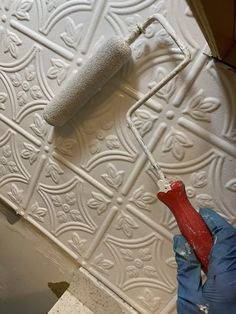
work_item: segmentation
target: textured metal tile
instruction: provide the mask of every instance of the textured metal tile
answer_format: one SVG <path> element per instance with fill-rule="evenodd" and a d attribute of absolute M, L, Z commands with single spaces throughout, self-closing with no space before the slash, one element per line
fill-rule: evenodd
<path fill-rule="evenodd" d="M 194 58 L 189 66 L 136 113 L 135 120 L 144 139 L 169 177 L 178 177 L 184 180 L 188 194 L 194 206 L 209 206 L 222 213 L 234 224 L 235 220 L 234 204 L 236 187 L 235 159 L 236 153 L 235 108 L 235 74 L 213 62 L 207 55 L 208 49 L 185 1 L 123 0 L 116 1 L 34 0 L 2 0 L 0 7 L 0 196 L 10 205 L 82 264 L 92 273 L 142 313 L 175 313 L 176 274 L 172 245 L 172 235 L 178 232 L 175 221 L 170 213 L 156 198 L 156 185 L 145 157 L 126 125 L 125 114 L 130 106 L 157 81 L 176 65 L 181 56 L 170 39 L 157 24 L 149 27 L 148 32 L 133 44 L 133 60 L 66 127 L 56 129 L 46 124 L 42 117 L 42 109 L 63 85 L 66 80 L 105 39 L 115 34 L 125 36 L 135 25 L 154 12 L 164 14 L 174 27 L 179 37 L 186 42 Z"/>

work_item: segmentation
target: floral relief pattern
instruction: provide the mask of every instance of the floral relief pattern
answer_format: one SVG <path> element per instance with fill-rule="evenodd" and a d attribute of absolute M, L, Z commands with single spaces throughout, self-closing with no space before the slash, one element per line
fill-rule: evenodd
<path fill-rule="evenodd" d="M 5 53 L 9 53 L 13 58 L 17 58 L 18 54 L 18 46 L 22 45 L 22 41 L 21 40 L 15 33 L 11 32 L 7 29 L 5 29 L 2 27 L 0 27 L 0 34 L 2 51 Z"/>
<path fill-rule="evenodd" d="M 106 145 L 106 147 L 111 150 L 118 149 L 120 148 L 120 143 L 118 137 L 115 135 L 108 135 L 108 137 L 107 135 L 105 139 Z"/>
<path fill-rule="evenodd" d="M 42 98 L 43 94 L 41 89 L 37 84 L 35 80 L 36 76 L 35 68 L 33 64 L 30 65 L 24 69 L 24 73 L 21 74 L 17 72 L 9 76 L 14 87 L 21 89 L 17 92 L 17 98 L 19 107 L 20 106 L 24 106 L 28 102 L 34 100 L 38 100 Z"/>
<path fill-rule="evenodd" d="M 61 0 L 45 0 L 45 3 L 47 7 L 48 12 L 50 12 L 56 9 L 59 4 L 60 4 Z"/>
<path fill-rule="evenodd" d="M 211 196 L 207 194 L 200 194 L 196 196 L 197 204 L 198 208 L 214 208 L 214 204 L 212 196 Z"/>
<path fill-rule="evenodd" d="M 161 298 L 156 296 L 152 293 L 150 289 L 146 288 L 145 287 L 143 294 L 138 297 L 138 298 L 144 305 L 146 307 L 152 312 L 150 313 L 156 313 L 156 311 L 160 308 L 161 302 Z"/>
<path fill-rule="evenodd" d="M 191 180 L 193 187 L 198 188 L 202 188 L 206 186 L 208 182 L 207 181 L 207 176 L 206 171 L 201 171 L 197 172 L 194 172 L 191 176 Z"/>
<path fill-rule="evenodd" d="M 2 92 L 0 92 L 0 109 L 5 110 L 5 103 L 7 99 L 7 94 Z"/>
<path fill-rule="evenodd" d="M 150 38 L 154 38 L 154 40 L 157 46 L 166 47 L 167 45 L 167 47 L 173 44 L 173 42 L 166 32 L 162 30 L 158 31 L 157 26 L 153 24 L 149 26 L 141 37 L 135 41 L 133 47 L 132 51 L 133 55 L 136 59 L 139 59 L 147 54 L 149 50 L 149 42 Z M 152 15 L 156 13 L 166 16 L 167 11 L 166 9 L 166 5 L 165 1 L 161 0 L 160 0 L 153 4 L 150 8 L 150 15 Z M 125 21 L 130 32 L 134 30 L 137 26 L 138 24 L 142 23 L 143 19 L 142 18 L 139 14 L 133 14 L 132 16 L 128 16 Z"/>
<path fill-rule="evenodd" d="M 156 42 L 158 47 L 161 48 L 167 48 L 173 45 L 174 43 L 174 42 L 170 36 L 168 35 L 166 31 L 162 29 L 162 30 L 159 31 L 156 35 Z"/>
<path fill-rule="evenodd" d="M 3 146 L 2 151 L 3 155 L 0 159 L 0 178 L 7 174 L 8 173 L 14 173 L 18 172 L 18 169 L 16 164 L 14 160 L 13 159 L 12 151 L 11 150 L 10 145 L 6 144 L 8 145 Z"/>
<path fill-rule="evenodd" d="M 23 143 L 24 148 L 21 152 L 21 157 L 25 159 L 28 159 L 30 164 L 32 165 L 37 159 L 38 157 L 38 155 L 40 151 L 39 149 L 35 148 L 35 146 L 31 144 L 27 143 Z"/>
<path fill-rule="evenodd" d="M 18 1 L 15 12 L 12 14 L 19 20 L 25 20 L 29 21 L 30 19 L 29 13 L 28 13 L 31 9 L 33 5 L 33 0 L 23 0 L 19 2 Z"/>
<path fill-rule="evenodd" d="M 76 138 L 70 137 L 66 138 L 58 137 L 56 141 L 56 145 L 55 147 L 58 151 L 64 155 L 69 156 L 73 156 L 73 151 L 74 153 L 75 146 L 77 143 L 75 139 Z"/>
<path fill-rule="evenodd" d="M 124 171 L 122 170 L 118 171 L 116 167 L 111 163 L 109 163 L 106 168 L 106 173 L 102 174 L 101 177 L 105 180 L 107 184 L 117 190 L 121 185 L 123 183 L 124 175 Z"/>
<path fill-rule="evenodd" d="M 164 143 L 162 148 L 162 152 L 164 153 L 171 152 L 174 157 L 178 160 L 180 161 L 184 159 L 185 153 L 185 148 L 188 148 L 193 146 L 193 144 L 191 140 L 187 137 L 187 135 L 182 132 L 178 131 L 173 127 L 172 126 L 169 132 L 164 139 Z"/>
<path fill-rule="evenodd" d="M 232 178 L 234 179 L 229 180 L 226 185 L 226 187 L 229 191 L 234 192 L 236 192 L 236 178 Z"/>
<path fill-rule="evenodd" d="M 82 35 L 83 24 L 81 23 L 80 23 L 77 25 L 75 25 L 75 22 L 69 17 L 67 17 L 65 21 L 65 32 L 62 33 L 60 37 L 68 47 L 71 47 L 76 50 L 80 42 Z"/>
<path fill-rule="evenodd" d="M 154 123 L 158 118 L 157 116 L 151 115 L 148 111 L 144 110 L 137 110 L 134 114 L 134 115 L 133 119 L 132 119 L 135 126 L 139 131 L 140 135 L 143 136 L 150 131 L 153 127 Z"/>
<path fill-rule="evenodd" d="M 156 197 L 153 193 L 147 192 L 145 191 L 144 186 L 139 187 L 141 188 L 136 189 L 133 193 L 132 197 L 130 200 L 130 202 L 134 203 L 137 207 L 144 210 L 151 211 L 151 209 L 150 204 L 154 203 L 156 201 Z"/>
<path fill-rule="evenodd" d="M 9 192 L 8 193 L 9 198 L 15 203 L 18 205 L 22 205 L 21 204 L 23 200 L 23 191 L 24 193 L 23 189 L 19 189 L 17 185 L 15 184 L 11 184 L 11 187 Z"/>
<path fill-rule="evenodd" d="M 101 150 L 101 145 L 99 141 L 100 140 L 95 139 L 93 140 L 89 143 L 89 147 L 90 153 L 94 155 L 95 154 L 99 153 Z"/>
<path fill-rule="evenodd" d="M 99 271 L 107 275 L 109 275 L 110 268 L 111 269 L 114 265 L 115 264 L 111 261 L 107 259 L 105 259 L 103 253 L 99 254 L 99 255 L 95 257 L 93 264 Z"/>
<path fill-rule="evenodd" d="M 142 288 L 151 287 L 165 291 L 173 292 L 175 289 L 175 283 L 167 276 L 163 272 L 162 265 L 166 265 L 170 271 L 173 267 L 171 257 L 165 257 L 164 259 L 162 248 L 163 245 L 162 240 L 158 239 L 155 234 L 152 233 L 147 236 L 124 241 L 116 237 L 108 236 L 105 242 L 116 261 L 119 261 L 116 269 L 122 269 L 122 273 L 117 276 L 118 283 L 125 291 L 135 287 L 136 288 L 141 286 Z"/>
<path fill-rule="evenodd" d="M 107 135 L 107 131 L 111 129 L 113 125 L 113 121 L 111 120 L 105 120 L 100 122 L 100 129 L 94 129 L 94 121 L 90 120 L 92 121 L 85 121 L 83 124 L 83 128 L 84 132 L 92 139 L 88 142 L 89 152 L 93 155 L 97 154 L 106 149 L 111 150 L 116 150 L 120 148 L 121 144 L 117 135 L 113 134 L 111 134 Z"/>
<path fill-rule="evenodd" d="M 68 242 L 74 251 L 78 253 L 80 255 L 82 254 L 85 248 L 85 245 L 87 241 L 86 239 L 82 239 L 79 235 L 78 233 L 74 232 L 73 232 L 71 240 L 68 240 Z"/>
<path fill-rule="evenodd" d="M 171 80 L 157 92 L 156 96 L 161 98 L 165 100 L 167 102 L 169 101 L 171 97 L 174 93 L 176 89 L 176 83 L 175 85 L 176 80 L 175 78 Z M 150 82 L 148 86 L 150 88 L 152 88 L 157 85 L 158 81 L 159 82 L 166 77 L 168 73 L 166 69 L 163 67 L 158 67 L 155 73 L 155 81 Z"/>
<path fill-rule="evenodd" d="M 65 223 L 70 220 L 74 221 L 79 222 L 83 220 L 82 216 L 80 212 L 76 207 L 76 196 L 74 192 L 70 192 L 65 195 L 64 199 L 60 196 L 59 195 L 55 195 L 51 196 L 51 198 L 53 205 L 57 208 L 57 212 L 56 215 L 59 223 Z"/>
<path fill-rule="evenodd" d="M 51 178 L 55 183 L 59 183 L 60 179 L 60 174 L 61 176 L 64 172 L 56 162 L 53 162 L 50 158 L 45 170 L 46 172 L 45 176 Z"/>
<path fill-rule="evenodd" d="M 134 229 L 138 229 L 139 227 L 139 226 L 134 219 L 130 216 L 123 213 L 117 217 L 116 224 L 116 229 L 118 230 L 122 230 L 125 235 L 129 238 L 130 238 L 134 235 L 133 234 Z"/>
<path fill-rule="evenodd" d="M 35 113 L 33 118 L 33 122 L 30 126 L 30 127 L 36 135 L 43 139 L 44 139 L 47 133 L 47 125 L 45 120 L 37 113 Z"/>
<path fill-rule="evenodd" d="M 189 115 L 194 119 L 198 121 L 199 121 L 211 122 L 210 113 L 218 109 L 220 105 L 220 101 L 217 99 L 213 97 L 209 97 L 205 98 L 204 95 L 204 91 L 200 90 L 197 94 L 192 97 L 189 101 L 186 108 L 184 109 L 183 113 Z"/>
<path fill-rule="evenodd" d="M 47 77 L 51 79 L 56 79 L 58 85 L 62 85 L 61 84 L 65 79 L 67 75 L 69 69 L 69 65 L 60 59 L 52 58 L 51 61 L 52 67 L 50 67 L 47 73 Z"/>
<path fill-rule="evenodd" d="M 1 20 L 2 20 L 2 24 L 0 27 L 0 44 L 1 50 L 6 54 L 10 54 L 15 60 L 18 56 L 18 48 L 22 45 L 22 41 L 16 33 L 9 30 L 8 28 L 4 27 L 4 23 L 6 23 L 8 18 L 13 17 L 20 21 L 26 20 L 29 21 L 30 19 L 29 11 L 32 9 L 33 4 L 33 0 L 22 0 L 17 3 L 16 1 L 12 1 L 8 0 L 9 1 L 5 1 L 4 6 L 2 3 L 2 9 L 3 7 L 2 13 L 0 9 L 0 15 L 3 14 Z"/>
<path fill-rule="evenodd" d="M 101 194 L 96 192 L 93 192 L 91 193 L 93 197 L 88 200 L 87 204 L 91 209 L 96 210 L 98 215 L 100 215 L 107 211 L 108 207 L 111 202 L 111 201 L 106 198 Z"/>
<path fill-rule="evenodd" d="M 192 173 L 191 177 L 190 177 L 192 185 L 188 186 L 186 186 L 186 192 L 189 199 L 191 199 L 195 198 L 196 202 L 196 208 L 213 208 L 215 207 L 213 198 L 211 195 L 204 193 L 199 193 L 198 195 L 199 190 L 201 190 L 208 185 L 208 182 L 207 173 L 204 169 L 200 171 Z"/>
<path fill-rule="evenodd" d="M 194 198 L 196 195 L 196 191 L 192 186 L 188 186 L 184 189 L 186 189 L 186 193 L 189 199 L 190 198 Z"/>
<path fill-rule="evenodd" d="M 119 140 L 117 136 L 112 134 L 105 137 L 102 137 L 103 132 L 99 132 L 97 136 L 97 139 L 92 140 L 89 144 L 89 147 L 91 154 L 96 154 L 102 151 L 102 141 L 104 140 L 106 148 L 107 148 L 110 150 L 120 149 L 120 144 Z"/>
<path fill-rule="evenodd" d="M 236 128 L 233 127 L 228 133 L 229 134 L 225 134 L 224 137 L 231 142 L 235 143 L 236 141 Z"/>
<path fill-rule="evenodd" d="M 188 186 L 186 187 L 186 191 L 188 198 L 194 198 L 196 195 L 196 189 L 198 189 L 202 188 L 206 186 L 208 182 L 207 175 L 206 171 L 202 171 L 204 170 L 198 172 L 194 172 L 191 176 L 191 180 L 192 186 Z M 198 205 L 203 204 L 207 204 L 203 199 L 201 195 L 199 196 L 198 194 Z M 209 198 L 211 198 L 210 195 Z"/>
<path fill-rule="evenodd" d="M 166 2 L 163 0 L 159 0 L 155 2 L 150 8 L 150 13 L 156 14 L 154 13 L 160 14 L 164 16 L 168 15 L 167 14 Z"/>
<path fill-rule="evenodd" d="M 30 215 L 36 219 L 38 221 L 42 223 L 44 222 L 44 218 L 47 213 L 47 209 L 43 207 L 40 207 L 37 201 L 31 206 L 30 213 Z"/>
<path fill-rule="evenodd" d="M 144 262 L 148 262 L 152 260 L 152 257 L 151 252 L 149 248 L 142 248 L 144 249 L 140 249 L 135 253 L 129 249 L 121 249 L 121 253 L 124 260 L 133 262 L 132 265 L 127 266 L 126 268 L 126 272 L 129 278 L 144 276 L 151 277 L 157 277 L 157 273 L 156 269 L 152 266 Z"/>

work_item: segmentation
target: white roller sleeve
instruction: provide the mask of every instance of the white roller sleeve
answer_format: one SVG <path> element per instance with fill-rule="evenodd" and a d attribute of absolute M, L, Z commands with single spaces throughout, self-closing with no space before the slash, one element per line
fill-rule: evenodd
<path fill-rule="evenodd" d="M 61 126 L 74 116 L 76 112 L 84 106 L 107 82 L 129 59 L 131 56 L 131 48 L 125 41 L 125 40 L 118 37 L 113 37 L 100 47 L 95 54 L 88 59 L 78 72 L 78 73 L 71 77 L 54 98 L 50 102 L 46 107 L 43 114 L 45 120 L 50 124 L 56 126 Z"/>

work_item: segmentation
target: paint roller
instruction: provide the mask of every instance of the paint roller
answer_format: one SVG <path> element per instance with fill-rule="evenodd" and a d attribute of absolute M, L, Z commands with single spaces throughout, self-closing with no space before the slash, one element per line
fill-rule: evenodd
<path fill-rule="evenodd" d="M 124 64 L 127 63 L 131 56 L 131 49 L 127 41 L 118 37 L 112 37 L 98 49 L 96 53 L 87 60 L 81 68 L 80 71 L 75 74 L 51 101 L 45 109 L 43 115 L 44 119 L 50 124 L 54 126 L 62 126 L 67 122 L 107 83 L 115 73 L 117 73 Z"/>
<path fill-rule="evenodd" d="M 159 200 L 166 204 L 175 216 L 178 226 L 182 234 L 190 244 L 200 262 L 205 273 L 207 273 L 209 256 L 213 243 L 212 235 L 201 217 L 190 203 L 187 197 L 183 181 L 177 181 L 169 182 L 166 178 L 160 166 L 155 160 L 132 121 L 132 116 L 135 111 L 172 79 L 190 62 L 191 58 L 189 51 L 176 36 L 174 31 L 165 18 L 159 14 L 155 14 L 147 19 L 142 25 L 138 25 L 130 34 L 128 38 L 124 39 L 118 37 L 114 37 L 110 39 L 98 49 L 96 53 L 86 61 L 77 74 L 73 76 L 55 97 L 51 101 L 45 109 L 43 115 L 45 120 L 50 124 L 56 126 L 62 126 L 77 113 L 110 79 L 131 58 L 131 51 L 130 44 L 134 42 L 142 33 L 144 33 L 149 25 L 155 22 L 159 22 L 183 53 L 184 57 L 182 61 L 154 87 L 150 91 L 137 101 L 135 105 L 130 108 L 126 116 L 128 125 L 145 153 L 152 167 L 153 171 L 156 176 L 159 189 L 157 196 Z"/>

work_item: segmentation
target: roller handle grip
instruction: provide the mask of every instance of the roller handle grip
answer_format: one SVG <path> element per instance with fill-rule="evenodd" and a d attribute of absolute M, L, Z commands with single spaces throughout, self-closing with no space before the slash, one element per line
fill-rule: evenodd
<path fill-rule="evenodd" d="M 185 187 L 182 181 L 175 181 L 171 183 L 171 189 L 167 192 L 161 192 L 157 193 L 158 199 L 164 203 L 171 210 L 175 217 L 179 228 L 182 234 L 192 247 L 196 255 L 202 266 L 203 271 L 207 274 L 210 253 L 213 245 L 213 238 L 211 233 L 201 216 L 198 213 L 192 206 L 188 199 L 186 194 Z"/>

